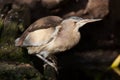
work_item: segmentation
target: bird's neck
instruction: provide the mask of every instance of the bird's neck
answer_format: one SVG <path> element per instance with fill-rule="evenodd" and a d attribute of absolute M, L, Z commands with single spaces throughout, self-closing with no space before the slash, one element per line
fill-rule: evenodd
<path fill-rule="evenodd" d="M 82 27 L 80 26 L 76 26 L 73 31 L 75 32 L 79 32 L 79 29 Z"/>
<path fill-rule="evenodd" d="M 67 35 L 66 36 L 71 35 L 72 38 L 73 37 L 75 39 L 79 39 L 80 35 L 79 28 L 81 27 L 65 27 L 62 31 L 61 29 L 62 32 L 60 33 L 65 33 L 67 34 L 63 34 L 64 36 Z M 70 37 L 70 36 L 69 36 L 69 37 Z"/>

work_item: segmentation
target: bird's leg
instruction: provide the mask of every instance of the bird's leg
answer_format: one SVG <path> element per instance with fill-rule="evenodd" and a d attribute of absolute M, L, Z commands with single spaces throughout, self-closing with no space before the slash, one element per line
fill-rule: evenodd
<path fill-rule="evenodd" d="M 36 56 L 43 60 L 43 61 L 52 67 L 57 71 L 57 68 L 55 63 L 54 62 L 50 62 L 53 60 L 50 61 L 46 59 L 48 55 L 48 53 L 44 52 L 43 52 L 39 54 L 36 54 Z M 45 63 L 44 68 L 46 65 Z"/>
<path fill-rule="evenodd" d="M 42 56 L 38 54 L 36 54 L 36 56 L 43 60 L 45 62 L 52 67 L 55 67 L 52 62 L 48 61 L 47 59 Z"/>
<path fill-rule="evenodd" d="M 52 55 L 48 58 L 56 67 L 57 65 L 56 57 Z"/>

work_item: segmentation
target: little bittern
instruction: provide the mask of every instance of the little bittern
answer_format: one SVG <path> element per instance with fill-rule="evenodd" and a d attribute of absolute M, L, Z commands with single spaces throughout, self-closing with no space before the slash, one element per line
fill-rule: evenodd
<path fill-rule="evenodd" d="M 64 20 L 63 20 L 60 18 L 56 16 L 47 16 L 49 17 L 45 17 L 39 20 L 38 20 L 28 27 L 28 28 L 23 34 L 21 37 L 16 39 L 15 44 L 16 46 L 27 47 L 29 55 L 30 54 L 34 54 L 40 58 L 45 62 L 56 69 L 56 68 L 55 64 L 48 60 L 47 59 L 47 58 L 56 53 L 66 51 L 64 50 L 68 50 L 70 49 L 78 43 L 80 39 L 80 35 L 79 28 L 80 28 L 87 23 L 92 22 L 98 21 L 102 19 L 84 19 L 77 17 L 71 17 Z"/>

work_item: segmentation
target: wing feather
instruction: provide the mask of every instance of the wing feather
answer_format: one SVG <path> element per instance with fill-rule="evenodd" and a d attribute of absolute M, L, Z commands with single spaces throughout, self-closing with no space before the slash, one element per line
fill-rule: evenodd
<path fill-rule="evenodd" d="M 26 38 L 29 34 L 38 30 L 43 31 L 41 30 L 50 29 L 55 30 L 55 27 L 61 23 L 62 20 L 63 19 L 57 16 L 47 16 L 49 17 L 44 17 L 38 20 L 29 26 L 18 40 L 17 38 L 15 42 L 16 46 L 22 46 L 24 41 L 25 41 Z M 40 36 L 44 35 L 40 32 L 41 34 L 38 35 Z M 45 32 L 47 33 L 46 30 Z M 48 36 L 47 34 L 46 36 Z M 52 27 L 52 28 L 51 29 L 51 27 Z M 31 39 L 31 38 L 30 37 L 30 39 Z M 27 41 L 28 41 L 28 40 L 27 39 Z"/>

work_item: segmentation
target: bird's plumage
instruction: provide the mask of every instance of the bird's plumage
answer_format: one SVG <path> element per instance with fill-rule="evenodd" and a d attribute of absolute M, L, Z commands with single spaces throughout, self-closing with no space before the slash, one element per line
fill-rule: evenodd
<path fill-rule="evenodd" d="M 47 16 L 49 17 L 44 17 L 36 21 L 28 27 L 22 35 L 22 36 L 17 39 L 16 40 L 15 45 L 18 46 L 33 46 L 29 44 L 24 45 L 24 43 L 23 45 L 24 41 L 30 43 L 32 42 L 30 42 L 25 40 L 26 38 L 27 37 L 29 36 L 27 35 L 34 33 L 32 34 L 36 33 L 37 35 L 39 34 L 40 36 L 39 37 L 44 35 L 44 34 L 47 30 L 48 35 L 49 35 L 49 34 L 48 30 L 53 31 L 54 31 L 55 27 L 59 24 L 60 24 L 60 23 L 62 20 L 62 18 L 55 16 Z M 36 32 L 38 31 L 39 32 L 40 30 L 41 33 L 42 34 Z M 41 31 L 42 29 L 45 31 Z M 46 35 L 43 37 L 47 36 L 47 33 Z M 37 39 L 37 36 L 36 37 Z"/>
<path fill-rule="evenodd" d="M 28 28 L 23 34 L 20 38 L 16 39 L 15 44 L 17 45 L 15 46 L 20 46 L 27 47 L 29 55 L 30 54 L 34 54 L 53 67 L 55 68 L 57 68 L 44 58 L 48 57 L 49 57 L 49 56 L 58 52 L 60 52 L 70 49 L 78 43 L 80 39 L 80 32 L 77 30 L 81 27 L 87 23 L 101 20 L 99 19 L 84 19 L 77 17 L 71 17 L 64 20 L 63 20 L 60 18 L 56 16 L 50 16 L 42 18 L 35 22 L 31 25 Z"/>

